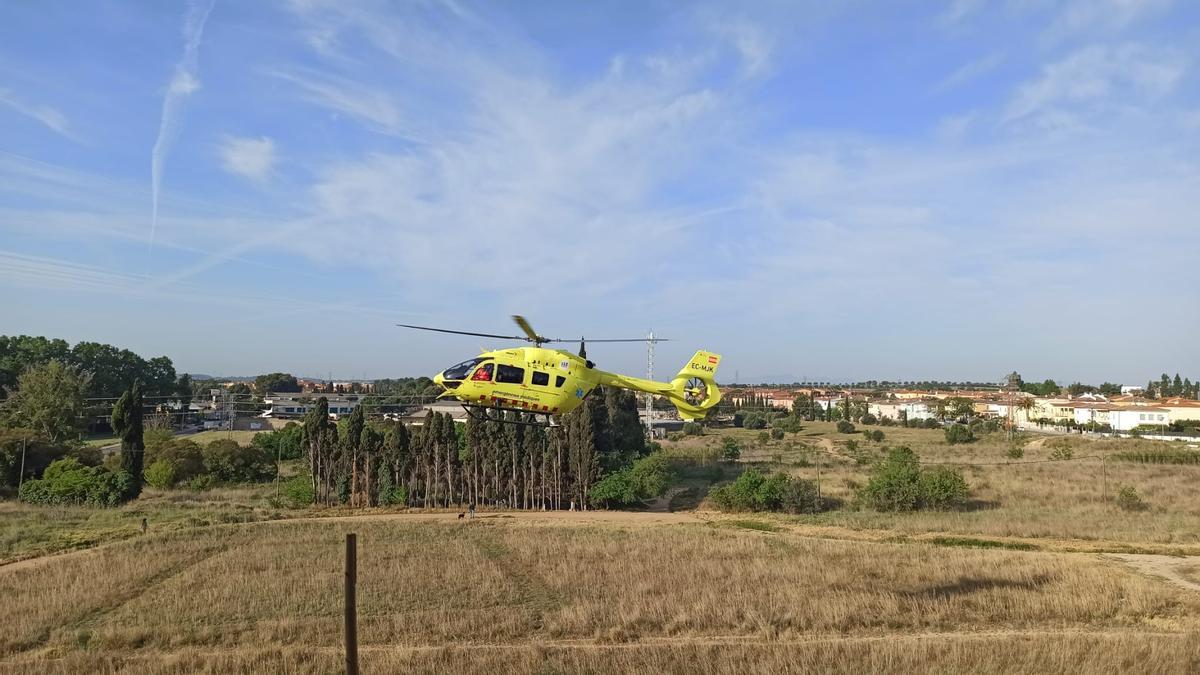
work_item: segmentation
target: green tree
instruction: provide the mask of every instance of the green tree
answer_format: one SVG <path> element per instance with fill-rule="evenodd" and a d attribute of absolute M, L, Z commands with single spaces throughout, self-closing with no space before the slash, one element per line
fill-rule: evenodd
<path fill-rule="evenodd" d="M 281 373 L 277 372 L 257 376 L 254 381 L 254 391 L 261 395 L 269 392 L 274 393 L 289 393 L 300 392 L 301 388 L 296 378 L 289 373 Z"/>
<path fill-rule="evenodd" d="M 111 427 L 121 438 L 121 468 L 133 478 L 131 499 L 140 492 L 143 468 L 145 446 L 144 441 L 143 410 L 144 405 L 141 384 L 135 382 L 133 386 L 120 397 L 113 408 L 111 416 Z"/>
<path fill-rule="evenodd" d="M 56 360 L 52 360 L 42 365 L 30 367 L 21 374 L 15 391 L 10 390 L 4 408 L 6 426 L 28 428 L 53 443 L 60 443 L 76 438 L 81 429 L 85 411 L 85 393 L 89 384 L 89 377 L 77 368 Z"/>
<path fill-rule="evenodd" d="M 975 440 L 975 436 L 969 427 L 958 424 L 953 424 L 946 427 L 944 431 L 946 442 L 952 445 L 956 444 L 969 443 Z"/>

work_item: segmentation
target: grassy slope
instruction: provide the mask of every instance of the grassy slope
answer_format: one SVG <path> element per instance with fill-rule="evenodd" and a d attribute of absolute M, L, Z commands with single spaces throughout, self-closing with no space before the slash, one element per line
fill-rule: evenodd
<path fill-rule="evenodd" d="M 341 550 L 344 532 L 357 531 L 360 540 L 359 607 L 364 669 L 370 672 L 557 672 L 561 671 L 724 672 L 818 670 L 822 672 L 1186 672 L 1200 662 L 1200 599 L 1089 556 L 819 540 L 697 522 L 660 522 L 647 513 L 639 519 L 548 527 L 531 517 L 419 522 L 411 518 L 261 523 L 160 533 L 0 573 L 0 593 L 9 609 L 0 620 L 0 672 L 74 672 L 128 668 L 133 672 L 252 671 L 335 672 L 340 668 Z"/>
<path fill-rule="evenodd" d="M 1165 445 L 1159 442 L 1128 439 L 1096 440 L 1077 437 L 1064 438 L 1024 437 L 1016 443 L 1024 448 L 1024 458 L 1011 460 L 1006 456 L 1010 445 L 1002 433 L 989 435 L 971 444 L 951 446 L 945 443 L 943 431 L 889 427 L 859 427 L 882 430 L 887 437 L 879 444 L 865 441 L 862 434 L 838 434 L 831 423 L 815 422 L 779 441 L 759 442 L 757 431 L 727 429 L 711 431 L 707 436 L 665 443 L 667 452 L 675 456 L 715 457 L 725 435 L 737 438 L 744 449 L 739 467 L 726 466 L 718 481 L 732 478 L 738 468 L 754 464 L 821 482 L 822 494 L 844 504 L 842 509 L 803 519 L 808 522 L 859 528 L 891 529 L 902 533 L 935 532 L 1020 537 L 1055 537 L 1118 542 L 1188 545 L 1200 544 L 1200 466 L 1139 464 L 1092 458 L 1118 452 Z M 854 510 L 855 491 L 867 482 L 871 461 L 881 456 L 887 446 L 909 445 L 927 462 L 959 463 L 973 491 L 969 510 L 946 513 L 883 514 Z M 696 503 L 713 480 L 711 467 L 692 467 L 684 471 L 685 485 L 695 489 L 677 500 L 678 506 Z M 1132 485 L 1148 505 L 1144 511 L 1125 512 L 1113 503 L 1119 487 Z M 1068 461 L 1044 461 L 1059 447 L 1071 448 L 1075 459 Z M 859 445 L 856 452 L 848 448 L 851 439 Z"/>

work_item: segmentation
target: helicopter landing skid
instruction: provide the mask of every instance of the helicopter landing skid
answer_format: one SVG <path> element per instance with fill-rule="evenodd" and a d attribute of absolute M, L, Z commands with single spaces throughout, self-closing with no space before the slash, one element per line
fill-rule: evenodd
<path fill-rule="evenodd" d="M 496 422 L 506 424 L 512 424 L 545 428 L 554 428 L 560 426 L 554 422 L 553 415 L 545 413 L 534 413 L 529 411 L 499 406 L 486 406 L 472 405 L 463 403 L 462 406 L 469 416 L 480 422 Z M 503 412 L 513 412 L 523 415 L 530 415 L 536 418 L 543 417 L 546 421 L 529 421 L 504 419 Z M 492 417 L 487 413 L 493 410 L 501 413 L 500 417 Z"/>

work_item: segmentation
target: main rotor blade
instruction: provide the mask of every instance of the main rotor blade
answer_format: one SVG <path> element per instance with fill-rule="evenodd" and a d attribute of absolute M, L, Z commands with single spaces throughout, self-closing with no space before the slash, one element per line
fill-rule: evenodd
<path fill-rule="evenodd" d="M 595 339 L 587 338 L 585 342 L 594 343 L 592 342 L 602 343 L 625 342 L 660 342 L 671 341 L 670 339 L 662 338 L 655 338 L 652 340 L 648 338 L 620 339 Z M 548 343 L 556 343 L 577 342 L 573 339 L 568 340 L 554 339 L 549 339 L 542 341 Z"/>
<path fill-rule="evenodd" d="M 518 336 L 489 334 L 474 332 L 461 331 L 437 328 L 404 324 L 395 324 L 400 327 L 445 333 L 462 335 L 486 337 L 502 339 L 519 340 L 528 340 L 523 336 Z"/>
<path fill-rule="evenodd" d="M 522 315 L 513 315 L 512 318 L 526 335 L 529 341 L 536 343 L 542 343 L 552 341 L 546 339 L 538 334 L 532 328 L 528 321 Z"/>

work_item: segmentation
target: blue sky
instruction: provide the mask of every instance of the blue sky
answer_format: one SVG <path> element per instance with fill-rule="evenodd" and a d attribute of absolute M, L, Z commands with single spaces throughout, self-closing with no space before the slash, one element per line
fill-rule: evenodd
<path fill-rule="evenodd" d="M 1143 381 L 1162 372 L 1200 373 L 1196 336 L 1200 334 L 1200 6 L 1166 0 L 704 3 L 366 2 L 62 2 L 0 5 L 0 331 L 105 341 L 173 359 L 181 370 L 228 374 L 282 371 L 350 377 L 429 374 L 496 342 L 404 332 L 396 321 L 508 333 L 510 313 L 524 313 L 547 336 L 629 337 L 652 329 L 675 340 L 657 348 L 658 373 L 672 370 L 699 346 L 721 353 L 742 379 L 996 379 L 1015 368 L 1028 379 Z M 590 355 L 608 369 L 643 372 L 646 353 L 636 345 L 593 346 Z"/>

